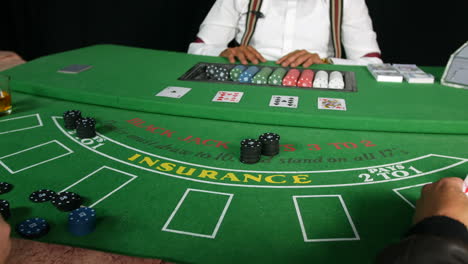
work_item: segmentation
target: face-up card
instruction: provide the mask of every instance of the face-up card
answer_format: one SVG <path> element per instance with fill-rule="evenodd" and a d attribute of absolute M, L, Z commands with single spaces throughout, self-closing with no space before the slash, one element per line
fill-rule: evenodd
<path fill-rule="evenodd" d="M 89 69 L 93 67 L 90 65 L 86 65 L 72 64 L 74 65 L 70 65 L 58 70 L 58 72 L 63 73 L 75 74 Z"/>
<path fill-rule="evenodd" d="M 159 92 L 156 96 L 165 97 L 176 98 L 180 98 L 190 91 L 192 89 L 190 88 L 179 87 L 175 87 L 169 86 L 171 87 L 167 87 Z"/>
<path fill-rule="evenodd" d="M 227 91 L 218 91 L 212 101 L 215 102 L 226 102 L 239 103 L 243 95 L 243 92 Z"/>
<path fill-rule="evenodd" d="M 289 96 L 273 95 L 270 101 L 269 107 L 281 107 L 292 108 L 296 108 L 298 107 L 298 103 L 299 97 L 295 96 Z"/>
<path fill-rule="evenodd" d="M 319 97 L 318 100 L 318 107 L 319 109 L 332 110 L 337 110 L 346 111 L 346 104 L 344 99 L 332 98 L 323 98 Z"/>

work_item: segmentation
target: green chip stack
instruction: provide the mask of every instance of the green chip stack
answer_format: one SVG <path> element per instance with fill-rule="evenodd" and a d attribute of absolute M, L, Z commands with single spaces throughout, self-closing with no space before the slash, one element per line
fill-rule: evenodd
<path fill-rule="evenodd" d="M 271 85 L 281 85 L 282 83 L 282 81 L 287 71 L 286 69 L 282 68 L 277 68 L 270 76 L 268 79 L 268 84 Z"/>
<path fill-rule="evenodd" d="M 252 82 L 252 83 L 259 84 L 267 84 L 268 82 L 268 78 L 272 72 L 273 71 L 272 69 L 268 67 L 264 67 L 253 77 Z"/>
<path fill-rule="evenodd" d="M 238 81 L 241 74 L 246 68 L 246 66 L 242 65 L 237 65 L 237 66 L 233 68 L 230 72 L 230 79 L 237 82 Z"/>

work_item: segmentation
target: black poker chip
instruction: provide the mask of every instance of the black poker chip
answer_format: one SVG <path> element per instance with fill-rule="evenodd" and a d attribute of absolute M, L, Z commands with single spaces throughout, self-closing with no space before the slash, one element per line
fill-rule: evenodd
<path fill-rule="evenodd" d="M 10 216 L 11 215 L 10 210 L 10 203 L 6 200 L 0 200 L 0 214 L 3 218 L 3 219 L 7 220 Z"/>
<path fill-rule="evenodd" d="M 82 139 L 85 138 L 91 138 L 96 136 L 95 125 L 96 127 L 96 122 L 94 118 L 86 117 L 88 118 L 81 118 L 77 120 L 76 121 L 76 133 L 78 137 Z"/>
<path fill-rule="evenodd" d="M 45 235 L 49 232 L 50 228 L 49 224 L 48 223 L 45 219 L 36 217 L 37 218 L 33 218 L 27 219 L 17 225 L 15 229 L 18 234 L 25 238 L 31 239 L 38 238 L 39 238 Z"/>
<path fill-rule="evenodd" d="M 82 203 L 83 200 L 81 196 L 75 193 L 71 192 L 62 192 L 56 194 L 51 201 L 51 202 L 55 207 L 61 211 L 65 211 L 66 212 L 71 211 L 80 207 Z"/>
<path fill-rule="evenodd" d="M 252 164 L 256 163 L 260 161 L 262 147 L 261 142 L 255 139 L 245 139 L 241 141 L 240 146 L 240 162 L 248 164 Z"/>
<path fill-rule="evenodd" d="M 70 110 L 63 113 L 63 117 L 66 129 L 75 129 L 76 127 L 76 121 L 81 118 L 82 118 L 81 113 L 81 111 L 77 110 Z"/>
<path fill-rule="evenodd" d="M 272 133 L 265 133 L 261 135 L 260 134 L 259 141 L 261 142 L 262 146 L 262 155 L 269 156 L 273 156 L 278 154 L 279 152 L 279 145 L 280 137 L 278 134 Z"/>
<path fill-rule="evenodd" d="M 32 193 L 31 193 L 29 197 L 30 201 L 37 203 L 40 203 L 50 201 L 56 196 L 56 193 L 54 191 L 47 189 L 40 189 L 42 190 L 35 191 Z"/>
<path fill-rule="evenodd" d="M 5 182 L 0 182 L 0 194 L 4 194 L 10 192 L 13 188 L 14 186 L 12 184 Z"/>

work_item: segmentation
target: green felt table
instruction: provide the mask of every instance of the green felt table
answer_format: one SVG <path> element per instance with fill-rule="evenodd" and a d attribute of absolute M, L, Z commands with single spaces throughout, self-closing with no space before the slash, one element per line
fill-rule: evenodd
<path fill-rule="evenodd" d="M 159 258 L 185 263 L 371 263 L 376 253 L 390 243 L 397 241 L 410 226 L 415 203 L 424 184 L 447 176 L 465 177 L 468 170 L 468 110 L 466 105 L 468 91 L 440 85 L 441 67 L 422 68 L 436 76 L 436 84 L 377 83 L 364 67 L 324 65 L 310 67 L 316 69 L 354 71 L 357 82 L 357 92 L 347 92 L 187 81 L 177 79 L 198 62 L 226 63 L 225 59 L 110 45 L 98 45 L 40 58 L 2 73 L 12 76 L 14 112 L 0 119 L 0 181 L 12 182 L 14 189 L 0 198 L 10 201 L 12 215 L 8 222 L 14 225 L 29 217 L 44 217 L 51 225 L 50 233 L 38 240 L 137 256 Z M 44 188 L 77 192 L 85 198 L 84 205 L 96 209 L 99 219 L 96 230 L 87 236 L 77 237 L 67 232 L 67 213 L 58 211 L 51 203 L 32 203 L 28 198 L 31 192 Z M 249 165 L 239 162 L 239 142 L 245 138 L 254 138 L 265 132 L 275 132 L 281 136 L 280 155 L 262 158 L 261 162 Z M 97 119 L 97 137 L 89 139 L 77 139 L 74 130 L 64 129 L 62 113 L 72 109 L 81 110 L 84 115 Z M 299 107 L 295 109 L 268 107 L 272 95 L 300 96 Z M 317 97 L 344 98 L 348 111 L 318 110 Z M 240 104 L 211 102 L 217 91 L 244 91 Z M 191 91 L 181 99 L 158 97 L 154 95 L 168 86 L 190 87 Z M 71 64 L 88 64 L 94 67 L 78 74 L 62 74 L 56 70 Z"/>

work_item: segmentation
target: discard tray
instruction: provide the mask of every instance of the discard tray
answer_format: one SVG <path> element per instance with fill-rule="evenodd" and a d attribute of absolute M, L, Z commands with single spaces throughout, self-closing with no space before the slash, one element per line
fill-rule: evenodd
<path fill-rule="evenodd" d="M 238 64 L 207 63 L 200 62 L 195 65 L 189 70 L 180 77 L 179 80 L 190 81 L 195 81 L 215 83 L 234 84 L 246 85 L 251 86 L 260 86 L 281 87 L 294 88 L 298 89 L 319 90 L 326 90 L 340 92 L 357 92 L 357 86 L 355 77 L 355 73 L 350 71 L 340 71 L 343 75 L 345 85 L 344 89 L 319 88 L 309 87 L 286 86 L 280 85 L 259 84 L 251 83 L 244 83 L 236 81 L 229 80 L 225 81 L 220 81 L 209 78 L 206 73 L 206 66 L 211 65 L 220 66 L 228 69 L 229 71 L 238 65 Z M 273 69 L 273 71 L 278 68 L 283 68 L 287 70 L 287 71 L 293 68 L 289 67 L 262 66 L 256 65 L 260 70 L 264 67 L 268 67 Z M 335 70 L 323 70 L 329 74 Z M 303 69 L 295 68 L 302 72 Z M 316 72 L 320 70 L 312 70 Z"/>

